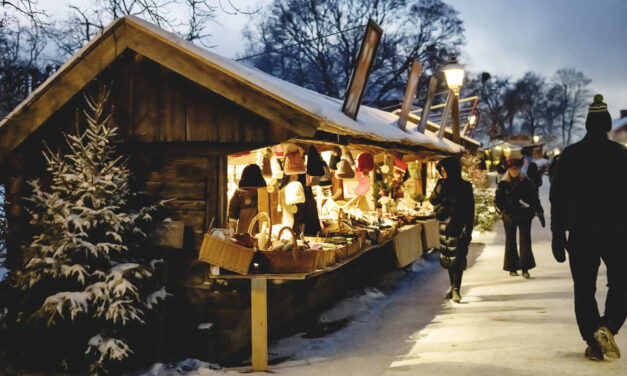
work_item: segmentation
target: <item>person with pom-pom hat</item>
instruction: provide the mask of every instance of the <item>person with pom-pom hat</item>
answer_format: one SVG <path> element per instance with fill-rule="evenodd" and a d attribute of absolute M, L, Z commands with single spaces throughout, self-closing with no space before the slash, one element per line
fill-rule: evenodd
<path fill-rule="evenodd" d="M 552 250 L 557 262 L 565 262 L 567 250 L 571 273 L 574 283 L 575 313 L 581 335 L 588 345 L 584 355 L 590 360 L 602 360 L 606 357 L 620 358 L 620 351 L 614 339 L 627 317 L 627 148 L 608 139 L 607 133 L 611 128 L 611 118 L 602 96 L 598 93 L 589 108 L 585 124 L 587 133 L 582 140 L 564 149 L 557 165 L 550 192 L 551 210 Z M 606 299 L 604 316 L 600 315 L 595 297 L 597 274 L 602 260 L 607 268 L 608 293 Z"/>

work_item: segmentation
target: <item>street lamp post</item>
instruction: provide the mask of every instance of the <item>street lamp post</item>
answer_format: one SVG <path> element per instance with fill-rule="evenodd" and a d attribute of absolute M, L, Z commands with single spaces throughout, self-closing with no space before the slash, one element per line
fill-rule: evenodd
<path fill-rule="evenodd" d="M 459 64 L 454 54 L 450 59 L 448 64 L 442 69 L 445 75 L 448 87 L 453 91 L 453 94 L 451 110 L 452 122 L 453 139 L 457 144 L 461 143 L 459 116 L 459 92 L 463 83 L 464 75 L 464 69 L 463 65 Z M 440 126 L 444 127 L 445 123 Z"/>

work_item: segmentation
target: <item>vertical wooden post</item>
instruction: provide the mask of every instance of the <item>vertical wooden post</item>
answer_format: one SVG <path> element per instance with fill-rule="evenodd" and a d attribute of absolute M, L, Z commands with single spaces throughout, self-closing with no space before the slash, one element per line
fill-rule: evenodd
<path fill-rule="evenodd" d="M 449 90 L 445 107 L 442 114 L 440 125 L 440 129 L 437 136 L 442 139 L 445 133 L 446 126 L 448 122 L 451 111 L 451 107 L 453 102 L 453 97 L 455 97 L 453 90 Z"/>
<path fill-rule="evenodd" d="M 413 100 L 416 95 L 416 91 L 419 79 L 422 69 L 422 65 L 415 59 L 412 64 L 411 69 L 409 76 L 405 94 L 400 113 L 398 123 L 398 127 L 405 132 L 409 113 L 413 104 Z"/>
<path fill-rule="evenodd" d="M 421 113 L 421 118 L 419 123 L 418 130 L 420 133 L 424 133 L 426 128 L 427 121 L 430 113 L 431 106 L 435 92 L 437 88 L 438 81 L 436 76 L 431 76 L 428 91 L 425 99 L 425 103 L 423 109 Z"/>
<path fill-rule="evenodd" d="M 252 371 L 266 371 L 268 368 L 268 340 L 267 317 L 267 280 L 263 278 L 253 278 L 251 280 L 251 321 L 252 343 Z"/>
<path fill-rule="evenodd" d="M 460 130 L 459 107 L 459 98 L 457 94 L 452 95 L 451 111 L 452 121 L 452 125 L 453 141 L 458 144 L 461 144 Z"/>

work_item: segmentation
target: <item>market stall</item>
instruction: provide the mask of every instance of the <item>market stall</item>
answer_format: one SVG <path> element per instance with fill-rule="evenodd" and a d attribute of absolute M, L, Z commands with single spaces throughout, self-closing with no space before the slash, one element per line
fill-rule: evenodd
<path fill-rule="evenodd" d="M 249 349 L 251 332 L 249 311 L 252 298 L 256 307 L 266 279 L 310 281 L 311 283 L 277 285 L 277 301 L 291 299 L 292 309 L 285 312 L 270 309 L 272 316 L 288 322 L 338 296 L 355 277 L 366 274 L 356 269 L 348 276 L 351 265 L 378 268 L 376 261 L 361 262 L 396 242 L 404 265 L 417 253 L 407 256 L 406 241 L 396 235 L 415 239 L 417 230 L 404 230 L 432 215 L 426 199 L 436 179 L 434 163 L 440 156 L 460 153 L 464 148 L 431 133 L 405 132 L 397 127 L 398 115 L 363 106 L 356 120 L 343 114 L 340 101 L 277 79 L 253 68 L 212 53 L 132 16 L 116 20 L 42 84 L 35 92 L 0 122 L 0 182 L 7 187 L 7 219 L 11 235 L 7 243 L 9 265 L 18 265 L 24 261 L 18 245 L 30 236 L 24 198 L 29 194 L 28 180 L 44 176 L 46 163 L 40 152 L 44 140 L 53 150 L 64 145 L 63 131 L 73 135 L 80 126 L 81 91 L 94 83 L 112 83 L 110 105 L 113 120 L 119 131 L 119 149 L 128 156 L 136 188 L 167 202 L 173 221 L 181 223 L 180 240 L 164 242 L 169 292 L 173 294 L 168 303 L 164 345 L 169 356 L 192 356 L 207 360 L 222 359 Z M 228 209 L 248 165 L 257 165 L 263 179 L 246 183 L 242 188 L 255 190 L 257 200 L 241 194 L 239 209 L 250 209 L 244 222 L 242 210 L 234 218 Z M 310 171 L 310 156 L 318 155 L 330 172 Z M 423 250 L 434 246 L 426 223 L 420 225 Z M 251 286 L 218 282 L 229 279 L 251 279 Z M 202 248 L 210 252 L 208 263 L 198 261 Z M 332 154 L 340 159 L 332 174 Z M 270 161 L 269 175 L 263 160 L 267 155 Z M 293 301 L 298 295 L 310 297 L 305 301 Z M 222 268 L 213 273 L 209 264 Z"/>

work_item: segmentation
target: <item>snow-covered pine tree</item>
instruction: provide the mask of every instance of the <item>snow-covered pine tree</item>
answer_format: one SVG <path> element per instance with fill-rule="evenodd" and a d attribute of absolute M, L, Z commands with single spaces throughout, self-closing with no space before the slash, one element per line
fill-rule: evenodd
<path fill-rule="evenodd" d="M 116 136 L 116 128 L 110 126 L 110 115 L 107 110 L 109 90 L 102 86 L 93 94 L 84 93 L 86 128 L 81 135 L 65 135 L 69 152 L 64 155 L 53 153 L 47 146 L 44 154 L 52 180 L 45 188 L 38 178 L 29 182 L 33 189 L 30 212 L 32 216 L 31 224 L 39 231 L 24 252 L 31 257 L 24 270 L 16 275 L 15 286 L 24 298 L 16 316 L 25 334 L 26 348 L 32 357 L 45 358 L 67 369 L 80 369 L 87 363 L 93 375 L 118 374 L 120 364 L 132 357 L 136 347 L 146 340 L 146 329 L 156 316 L 157 305 L 166 298 L 166 293 L 158 271 L 161 259 L 151 260 L 146 249 L 147 232 L 158 204 L 132 209 L 135 199 L 129 188 L 130 172 L 125 161 L 116 151 L 112 141 Z"/>

